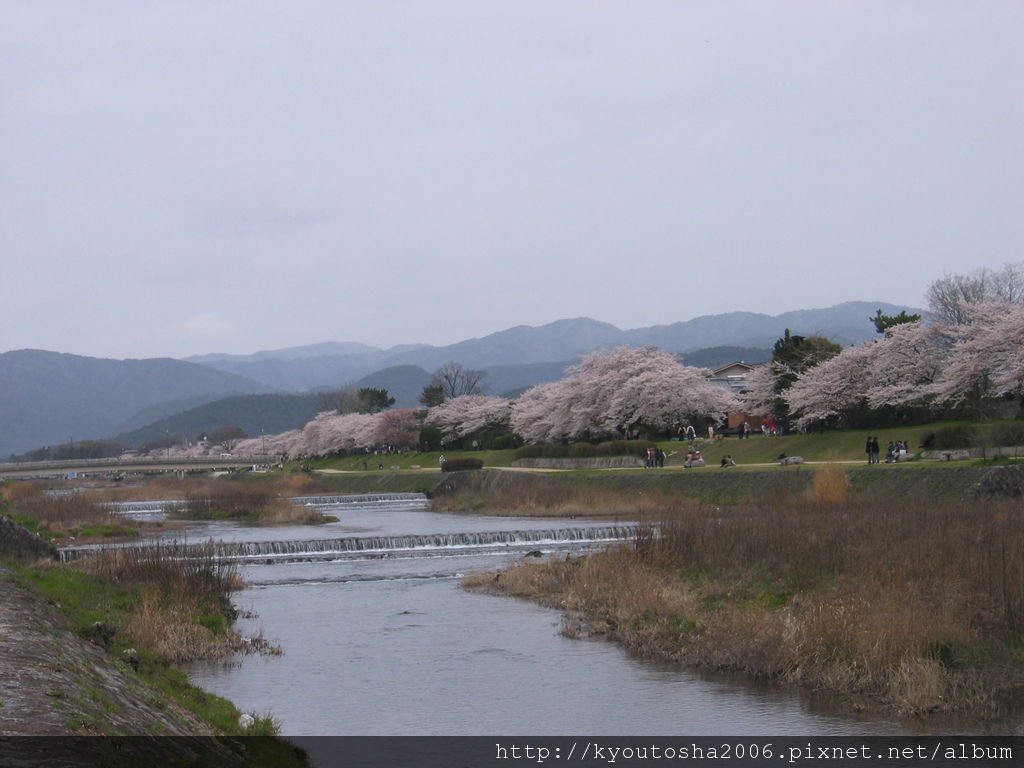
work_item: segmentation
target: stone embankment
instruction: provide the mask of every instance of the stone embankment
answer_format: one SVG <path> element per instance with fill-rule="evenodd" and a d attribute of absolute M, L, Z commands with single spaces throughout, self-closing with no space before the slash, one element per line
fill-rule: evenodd
<path fill-rule="evenodd" d="M 512 466 L 519 468 L 544 469 L 596 469 L 619 468 L 641 468 L 645 465 L 642 459 L 632 456 L 614 456 L 612 457 L 577 458 L 570 459 L 546 458 L 517 459 Z"/>
<path fill-rule="evenodd" d="M 0 515 L 0 559 L 6 559 L 20 561 L 31 561 L 48 558 L 52 559 L 56 557 L 56 551 L 39 536 L 30 532 L 5 516 Z"/>
<path fill-rule="evenodd" d="M 1024 465 L 1015 465 L 988 470 L 974 486 L 972 490 L 977 496 L 988 497 L 1019 498 L 1024 497 Z"/>
<path fill-rule="evenodd" d="M 155 735 L 201 735 L 210 733 L 209 727 L 172 703 L 158 699 L 152 690 L 137 679 L 128 664 L 113 661 L 104 649 L 79 637 L 67 627 L 63 617 L 57 609 L 14 582 L 9 571 L 0 565 L 0 736 L 43 736 L 105 734 Z"/>
<path fill-rule="evenodd" d="M 9 570 L 0 565 L 0 736 L 53 736 L 103 734 L 142 735 L 209 735 L 209 726 L 155 693 L 138 679 L 128 664 L 116 661 L 102 648 L 79 637 L 68 627 L 59 609 L 17 584 Z M 55 550 L 43 540 L 6 517 L 0 516 L 0 558 L 9 562 L 33 562 L 55 558 Z"/>

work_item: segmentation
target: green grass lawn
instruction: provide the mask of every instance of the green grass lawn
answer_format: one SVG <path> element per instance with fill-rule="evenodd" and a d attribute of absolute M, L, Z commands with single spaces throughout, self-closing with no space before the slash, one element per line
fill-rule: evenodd
<path fill-rule="evenodd" d="M 441 454 L 451 458 L 469 456 L 481 459 L 486 467 L 496 467 L 511 466 L 515 459 L 515 450 L 459 450 L 457 451 L 417 452 L 412 451 L 399 454 L 373 454 L 315 459 L 305 463 L 313 469 L 325 469 L 361 472 L 365 470 L 371 472 L 379 472 L 381 463 L 385 472 L 395 467 L 401 470 L 439 471 Z"/>
<path fill-rule="evenodd" d="M 906 440 L 912 453 L 918 452 L 924 435 L 937 429 L 963 423 L 944 421 L 910 427 L 902 427 L 828 431 L 770 437 L 755 432 L 748 440 L 729 437 L 719 441 L 697 440 L 695 444 L 704 451 L 707 464 L 716 468 L 724 455 L 731 455 L 740 467 L 761 464 L 776 465 L 779 455 L 800 456 L 810 462 L 824 461 L 867 462 L 864 446 L 869 436 L 878 436 L 884 462 L 885 448 L 889 441 Z M 402 454 L 364 455 L 318 459 L 306 463 L 313 469 L 358 472 L 366 471 L 370 473 L 389 472 L 438 472 L 440 452 L 408 452 Z M 482 459 L 485 467 L 511 467 L 515 460 L 515 450 L 479 450 L 475 451 L 445 451 L 446 456 L 471 456 Z M 668 466 L 680 466 L 687 450 L 686 442 L 660 441 L 659 445 L 670 455 Z M 981 435 L 986 435 L 993 423 L 976 424 Z"/>

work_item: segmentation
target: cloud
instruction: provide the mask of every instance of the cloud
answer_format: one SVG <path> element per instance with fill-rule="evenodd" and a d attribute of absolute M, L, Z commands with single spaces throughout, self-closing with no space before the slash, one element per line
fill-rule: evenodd
<path fill-rule="evenodd" d="M 178 325 L 180 330 L 189 337 L 203 339 L 221 339 L 229 337 L 235 333 L 235 329 L 231 322 L 221 315 L 214 313 L 194 315 Z"/>
<path fill-rule="evenodd" d="M 201 236 L 212 238 L 248 238 L 291 237 L 327 223 L 330 218 L 324 210 L 278 208 L 270 206 L 246 207 L 233 208 L 225 206 L 194 211 L 187 215 L 186 230 Z"/>

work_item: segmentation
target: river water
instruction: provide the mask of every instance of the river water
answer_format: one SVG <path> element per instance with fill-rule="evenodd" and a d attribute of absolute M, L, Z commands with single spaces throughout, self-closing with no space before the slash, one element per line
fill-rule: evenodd
<path fill-rule="evenodd" d="M 242 710 L 275 716 L 287 735 L 614 735 L 894 734 L 906 731 L 900 724 L 876 719 L 851 719 L 818 709 L 796 694 L 732 679 L 717 679 L 631 658 L 612 643 L 567 638 L 560 633 L 562 614 L 526 601 L 467 592 L 459 586 L 463 574 L 500 568 L 539 548 L 550 556 L 603 544 L 549 540 L 520 544 L 489 544 L 478 536 L 465 543 L 409 546 L 409 539 L 387 538 L 446 533 L 607 528 L 609 523 L 436 514 L 417 501 L 399 506 L 346 504 L 324 509 L 340 518 L 337 523 L 313 527 L 258 529 L 219 524 L 190 529 L 192 540 L 211 536 L 230 541 L 321 541 L 349 535 L 384 543 L 369 551 L 272 558 L 248 558 L 240 568 L 249 588 L 236 595 L 236 604 L 253 617 L 240 619 L 237 627 L 245 633 L 260 632 L 283 648 L 283 656 L 244 656 L 230 663 L 204 663 L 190 668 L 192 681 L 233 701 Z"/>

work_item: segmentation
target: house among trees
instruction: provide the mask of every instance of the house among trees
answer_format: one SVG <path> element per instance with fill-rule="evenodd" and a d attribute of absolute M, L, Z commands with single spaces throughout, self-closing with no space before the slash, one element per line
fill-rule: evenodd
<path fill-rule="evenodd" d="M 734 395 L 738 395 L 745 389 L 748 374 L 767 362 L 757 365 L 748 364 L 742 361 L 736 361 L 714 369 L 708 380 L 711 383 L 726 389 Z M 752 430 L 757 431 L 761 429 L 762 419 L 758 416 L 752 416 L 741 410 L 732 410 L 727 415 L 727 428 L 734 429 L 741 426 L 745 421 L 750 424 Z"/>
<path fill-rule="evenodd" d="M 747 375 L 757 367 L 741 361 L 736 361 L 713 370 L 709 381 L 714 384 L 725 387 L 734 394 L 737 394 L 745 388 Z"/>

